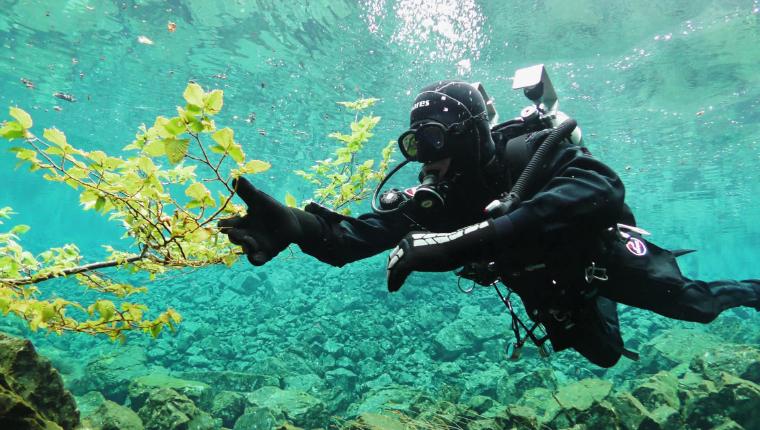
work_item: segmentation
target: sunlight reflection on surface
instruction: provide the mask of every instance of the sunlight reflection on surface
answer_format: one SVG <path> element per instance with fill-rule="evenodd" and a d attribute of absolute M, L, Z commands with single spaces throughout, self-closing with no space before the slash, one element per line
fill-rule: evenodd
<path fill-rule="evenodd" d="M 389 42 L 400 47 L 409 53 L 431 61 L 458 61 L 469 58 L 478 59 L 482 48 L 487 44 L 488 40 L 483 30 L 484 18 L 481 9 L 474 0 L 397 0 L 392 8 L 394 22 L 387 22 L 394 28 Z M 368 30 L 373 33 L 379 30 L 385 18 L 387 0 L 370 0 L 365 3 Z"/>

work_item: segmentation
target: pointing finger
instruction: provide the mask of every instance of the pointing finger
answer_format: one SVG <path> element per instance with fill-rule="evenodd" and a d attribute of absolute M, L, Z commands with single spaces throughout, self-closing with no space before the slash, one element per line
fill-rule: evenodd
<path fill-rule="evenodd" d="M 243 177 L 233 179 L 233 187 L 240 198 L 246 203 L 249 208 L 265 209 L 282 206 L 281 204 L 265 193 L 261 191 L 251 184 L 248 180 Z"/>
<path fill-rule="evenodd" d="M 221 231 L 225 233 L 231 229 L 239 227 L 239 226 L 242 221 L 242 217 L 236 216 L 232 216 L 234 217 L 227 218 L 220 220 L 217 224 Z"/>

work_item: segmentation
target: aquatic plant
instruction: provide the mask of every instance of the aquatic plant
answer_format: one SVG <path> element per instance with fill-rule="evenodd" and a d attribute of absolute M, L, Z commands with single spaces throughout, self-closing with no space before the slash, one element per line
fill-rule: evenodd
<path fill-rule="evenodd" d="M 20 238 L 30 227 L 18 224 L 0 235 L 0 310 L 4 315 L 13 314 L 25 320 L 33 331 L 41 328 L 57 333 L 78 332 L 124 340 L 126 331 L 143 331 L 156 337 L 166 328 L 173 330 L 181 320 L 180 314 L 170 307 L 152 319 L 146 318 L 147 305 L 125 301 L 128 296 L 146 291 L 145 287 L 119 281 L 103 273 L 105 268 L 119 268 L 148 275 L 150 280 L 172 269 L 195 268 L 216 264 L 232 265 L 242 252 L 215 228 L 217 221 L 224 216 L 243 213 L 245 208 L 232 202 L 235 192 L 231 184 L 233 178 L 265 172 L 272 166 L 266 161 L 247 158 L 242 146 L 236 142 L 232 128 L 218 128 L 213 118 L 224 107 L 222 90 L 205 91 L 197 83 L 189 83 L 183 94 L 187 105 L 177 108 L 177 117 L 156 117 L 152 126 L 141 125 L 133 142 L 125 147 L 126 157 L 113 156 L 99 150 L 86 151 L 69 143 L 64 133 L 56 128 L 45 129 L 41 137 L 32 133 L 33 121 L 28 113 L 17 107 L 10 108 L 11 119 L 0 126 L 0 136 L 9 140 L 22 139 L 25 145 L 11 148 L 22 165 L 28 165 L 31 171 L 45 171 L 44 179 L 64 183 L 80 192 L 80 202 L 84 210 L 93 210 L 123 225 L 125 232 L 122 238 L 131 241 L 128 252 L 110 244 L 104 246 L 108 255 L 102 262 L 86 263 L 77 246 L 72 244 L 50 249 L 36 256 L 22 248 Z M 334 208 L 347 210 L 349 203 L 359 201 L 368 195 L 370 182 L 381 177 L 388 165 L 391 149 L 384 149 L 380 169 L 374 171 L 372 159 L 359 164 L 355 155 L 370 137 L 379 117 L 366 116 L 351 123 L 352 135 L 331 134 L 346 145 L 336 150 L 337 160 L 319 162 L 307 179 L 320 186 L 315 195 Z M 58 297 L 46 298 L 37 285 L 56 278 L 71 278 L 87 289 L 117 298 L 117 302 L 102 298 L 88 305 Z M 343 104 L 358 112 L 372 105 L 375 98 Z M 9 206 L 0 209 L 0 218 L 9 219 L 13 213 Z M 84 312 L 85 318 L 75 318 L 66 313 L 72 308 Z M 294 206 L 294 198 L 288 194 L 287 203 Z"/>
<path fill-rule="evenodd" d="M 381 152 L 381 160 L 377 169 L 373 169 L 375 162 L 372 158 L 360 162 L 358 154 L 373 135 L 372 131 L 382 118 L 370 114 L 359 117 L 360 113 L 375 104 L 379 100 L 375 98 L 367 98 L 351 102 L 337 102 L 341 105 L 354 112 L 355 116 L 350 126 L 351 134 L 346 134 L 335 131 L 328 136 L 340 142 L 332 157 L 318 161 L 310 169 L 310 173 L 302 170 L 296 170 L 295 173 L 317 186 L 314 196 L 316 202 L 330 207 L 346 215 L 351 213 L 351 205 L 367 198 L 373 191 L 373 184 L 380 181 L 385 176 L 396 141 L 389 141 Z M 294 198 L 289 204 L 295 205 Z"/>

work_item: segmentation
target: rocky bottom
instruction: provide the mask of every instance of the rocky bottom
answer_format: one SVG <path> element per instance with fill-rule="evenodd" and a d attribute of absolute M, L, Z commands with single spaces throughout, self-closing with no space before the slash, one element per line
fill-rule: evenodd
<path fill-rule="evenodd" d="M 474 430 L 499 429 L 754 429 L 760 419 L 760 349 L 747 345 L 725 344 L 702 351 L 669 370 L 614 386 L 611 381 L 589 378 L 558 384 L 545 369 L 511 378 L 512 384 L 492 395 L 478 394 L 466 397 L 455 387 L 427 393 L 409 386 L 394 384 L 368 390 L 358 404 L 350 406 L 353 413 L 348 419 L 335 416 L 325 402 L 308 390 L 308 380 L 284 384 L 281 376 L 275 373 L 267 375 L 227 371 L 201 371 L 172 375 L 155 370 L 126 380 L 120 379 L 128 369 L 130 355 L 104 357 L 97 363 L 110 369 L 113 381 L 78 381 L 71 387 L 75 392 L 98 384 L 112 389 L 100 391 L 90 390 L 74 398 L 65 387 L 61 377 L 48 360 L 38 355 L 30 341 L 0 334 L 0 429 L 181 430 L 242 429 L 441 429 Z M 686 342 L 692 333 L 673 329 L 652 341 L 640 366 L 648 360 L 667 361 L 675 348 L 658 348 L 658 343 Z M 350 375 L 332 374 L 332 381 L 336 386 L 352 383 Z M 128 366 L 120 371 L 117 363 Z"/>

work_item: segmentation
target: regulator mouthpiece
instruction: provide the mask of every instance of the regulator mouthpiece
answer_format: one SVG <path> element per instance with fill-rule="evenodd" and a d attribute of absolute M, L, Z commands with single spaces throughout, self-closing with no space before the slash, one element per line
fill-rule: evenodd
<path fill-rule="evenodd" d="M 420 208 L 426 210 L 435 210 L 443 208 L 445 204 L 445 188 L 439 184 L 438 172 L 434 171 L 426 173 L 422 179 L 421 184 L 415 191 L 413 198 L 414 203 Z"/>

